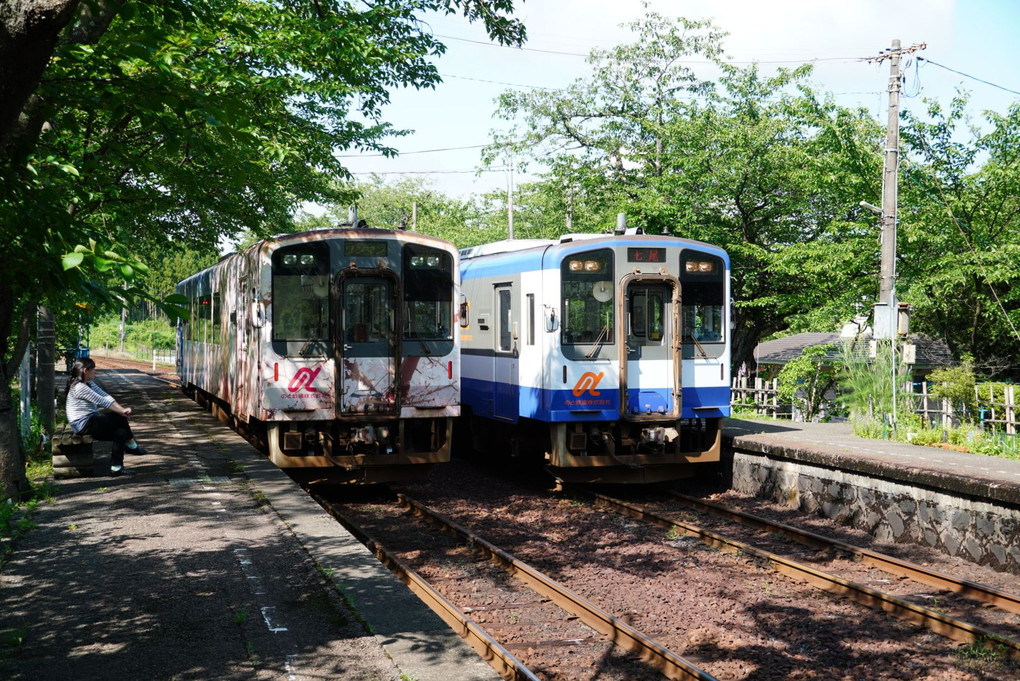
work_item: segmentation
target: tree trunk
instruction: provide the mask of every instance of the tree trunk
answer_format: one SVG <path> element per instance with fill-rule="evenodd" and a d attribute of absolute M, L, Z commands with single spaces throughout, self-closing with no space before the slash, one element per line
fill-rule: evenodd
<path fill-rule="evenodd" d="M 58 41 L 60 32 L 70 21 L 80 0 L 6 0 L 0 4 L 0 152 L 6 147 L 18 125 L 18 118 L 29 98 L 33 93 Z"/>
<path fill-rule="evenodd" d="M 14 403 L 12 386 L 14 378 L 18 373 L 22 358 L 27 349 L 30 331 L 30 321 L 36 317 L 37 301 L 29 300 L 22 311 L 20 320 L 15 320 L 15 292 L 8 286 L 0 284 L 0 500 L 19 497 L 31 492 L 25 471 L 25 461 L 20 445 L 20 437 L 17 426 L 17 407 Z M 12 333 L 16 326 L 17 331 Z"/>
<path fill-rule="evenodd" d="M 12 382 L 8 376 L 4 375 L 0 377 L 0 501 L 10 498 L 22 498 L 31 491 L 25 470 L 25 461 L 20 446 L 20 439 L 17 426 L 16 409 L 13 399 Z"/>

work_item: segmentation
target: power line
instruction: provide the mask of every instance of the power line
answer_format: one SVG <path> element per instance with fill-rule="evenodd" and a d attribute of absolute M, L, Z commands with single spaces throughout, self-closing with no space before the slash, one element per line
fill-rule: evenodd
<path fill-rule="evenodd" d="M 443 170 L 421 171 L 374 171 L 352 172 L 351 175 L 422 175 L 445 174 L 465 174 L 486 173 L 505 172 L 506 168 L 500 169 L 464 170 Z"/>
<path fill-rule="evenodd" d="M 1017 91 L 968 74 L 949 67 L 925 58 L 917 57 L 918 61 L 929 63 L 949 71 L 965 77 L 1013 94 L 1020 95 L 1020 91 Z"/>
<path fill-rule="evenodd" d="M 507 49 L 522 52 L 531 52 L 585 58 L 589 58 L 589 54 L 533 48 L 507 46 L 485 41 L 458 37 L 441 34 L 434 34 L 435 37 L 447 40 L 503 49 Z M 785 59 L 763 60 L 750 59 L 744 60 L 725 60 L 727 64 L 743 65 L 756 64 L 806 64 L 831 61 L 852 62 L 867 60 L 857 57 L 814 57 L 805 59 Z M 717 62 L 709 60 L 680 60 L 673 63 L 691 65 L 713 65 Z"/>
<path fill-rule="evenodd" d="M 551 91 L 562 91 L 564 88 L 556 88 L 552 87 L 522 84 L 483 79 L 460 76 L 448 74 L 440 74 L 444 79 L 449 78 L 472 81 L 499 85 L 511 87 L 535 89 Z"/>
<path fill-rule="evenodd" d="M 453 147 L 434 149 L 398 152 L 398 155 L 403 156 L 416 154 L 435 153 L 483 148 L 489 145 L 483 144 L 469 146 Z M 384 157 L 388 155 L 380 153 L 378 154 L 363 154 L 341 155 L 336 156 L 336 158 L 359 158 Z"/>

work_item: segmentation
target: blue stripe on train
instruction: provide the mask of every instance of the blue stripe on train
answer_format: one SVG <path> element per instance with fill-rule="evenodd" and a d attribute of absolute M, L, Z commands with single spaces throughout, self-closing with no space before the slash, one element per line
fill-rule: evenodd
<path fill-rule="evenodd" d="M 548 422 L 561 422 L 615 421 L 619 419 L 619 391 L 615 389 L 603 390 L 599 396 L 584 395 L 576 397 L 571 390 L 543 390 L 531 387 L 521 386 L 518 399 L 519 409 L 515 412 L 509 405 L 495 405 L 494 382 L 464 377 L 462 381 L 462 400 L 476 415 L 491 418 L 499 416 L 499 420 L 516 423 L 520 416 Z M 697 388 L 684 388 L 682 418 L 717 418 L 730 416 L 730 389 L 724 386 Z M 660 401 L 665 405 L 666 394 L 658 395 Z M 641 399 L 647 401 L 648 395 L 642 392 Z"/>

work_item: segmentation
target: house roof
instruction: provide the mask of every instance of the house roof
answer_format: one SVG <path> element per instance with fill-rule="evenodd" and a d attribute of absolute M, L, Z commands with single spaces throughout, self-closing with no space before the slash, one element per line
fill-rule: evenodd
<path fill-rule="evenodd" d="M 842 347 L 844 343 L 854 343 L 854 339 L 845 337 L 837 333 L 801 333 L 760 343 L 756 348 L 754 354 L 758 365 L 783 365 L 800 356 L 806 348 L 827 345 L 833 346 L 827 353 L 827 358 L 835 361 L 843 355 Z M 954 365 L 954 360 L 944 340 L 918 334 L 911 334 L 906 338 L 916 346 L 914 368 L 933 368 Z M 867 357 L 869 353 L 869 345 L 872 338 L 870 333 L 865 333 L 856 339 L 855 355 Z"/>

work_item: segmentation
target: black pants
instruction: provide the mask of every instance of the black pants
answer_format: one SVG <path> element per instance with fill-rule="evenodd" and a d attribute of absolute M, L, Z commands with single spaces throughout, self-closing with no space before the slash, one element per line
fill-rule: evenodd
<path fill-rule="evenodd" d="M 89 434 L 97 441 L 112 441 L 111 466 L 122 466 L 124 462 L 124 445 L 134 438 L 126 417 L 112 412 L 97 412 L 88 419 L 80 434 Z"/>

